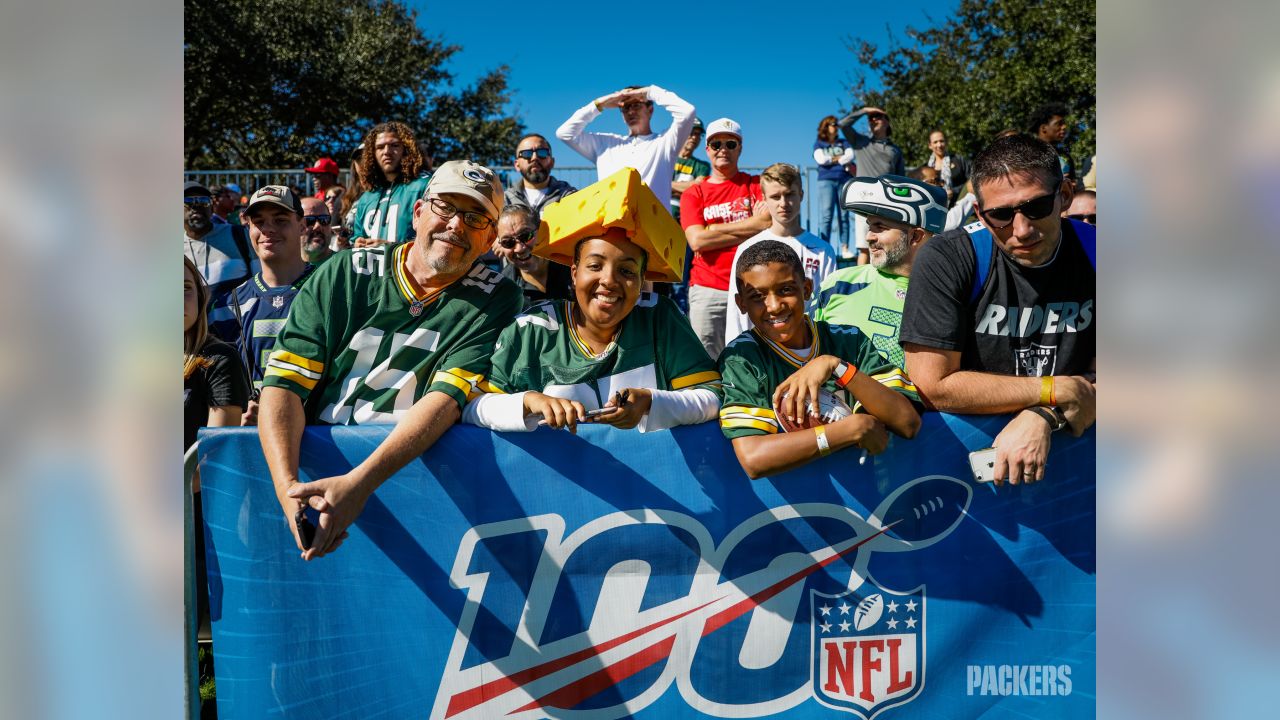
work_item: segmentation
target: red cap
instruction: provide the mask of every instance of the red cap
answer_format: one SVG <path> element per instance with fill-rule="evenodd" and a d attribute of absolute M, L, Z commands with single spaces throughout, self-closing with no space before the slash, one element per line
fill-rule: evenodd
<path fill-rule="evenodd" d="M 335 175 L 339 175 L 339 166 L 333 159 L 327 157 L 318 159 L 313 167 L 306 168 L 304 172 L 319 174 L 326 173 Z"/>

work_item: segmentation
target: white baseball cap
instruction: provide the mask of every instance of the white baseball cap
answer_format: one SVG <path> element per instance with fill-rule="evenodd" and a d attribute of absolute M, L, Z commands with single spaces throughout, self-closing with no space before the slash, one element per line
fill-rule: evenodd
<path fill-rule="evenodd" d="M 708 125 L 706 131 L 706 137 L 708 140 L 712 137 L 718 134 L 730 134 L 742 140 L 741 126 L 736 122 L 728 118 L 719 118 Z"/>

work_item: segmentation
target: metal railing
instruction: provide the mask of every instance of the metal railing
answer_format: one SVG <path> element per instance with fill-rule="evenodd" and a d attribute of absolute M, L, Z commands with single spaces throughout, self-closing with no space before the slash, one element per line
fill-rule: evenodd
<path fill-rule="evenodd" d="M 250 196 L 257 188 L 267 185 L 288 185 L 314 192 L 310 177 L 301 168 L 293 169 L 221 170 L 195 171 L 184 171 L 184 180 L 199 182 L 207 186 L 234 183 L 239 186 L 244 196 Z M 597 180 L 596 169 L 591 166 L 557 166 L 552 174 L 557 178 L 581 189 Z M 803 224 L 807 230 L 818 225 L 817 210 L 812 189 L 816 187 L 817 166 L 796 166 L 801 168 L 805 176 L 805 217 L 809 219 Z M 503 181 L 505 187 L 512 187 L 520 178 L 518 171 L 512 166 L 491 166 Z M 341 170 L 338 181 L 345 186 L 349 180 L 350 170 Z M 741 167 L 742 171 L 758 175 L 764 167 Z"/>

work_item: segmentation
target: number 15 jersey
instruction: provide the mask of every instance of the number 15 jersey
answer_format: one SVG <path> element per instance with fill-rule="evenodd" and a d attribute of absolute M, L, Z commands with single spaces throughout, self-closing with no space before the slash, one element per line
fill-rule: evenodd
<path fill-rule="evenodd" d="M 425 294 L 410 278 L 404 263 L 415 242 L 397 245 L 343 251 L 318 268 L 295 300 L 267 364 L 263 385 L 286 388 L 303 399 L 308 424 L 394 423 L 428 391 L 444 391 L 462 407 L 485 379 L 499 332 L 512 322 L 524 301 L 517 286 L 477 262 L 463 278 L 440 290 Z"/>

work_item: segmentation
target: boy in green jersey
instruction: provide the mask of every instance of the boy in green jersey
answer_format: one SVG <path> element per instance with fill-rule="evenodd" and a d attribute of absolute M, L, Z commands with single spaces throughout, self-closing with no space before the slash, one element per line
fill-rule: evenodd
<path fill-rule="evenodd" d="M 892 364 L 900 368 L 905 367 L 905 357 L 899 342 L 899 332 L 912 264 L 917 253 L 927 240 L 944 228 L 947 214 L 945 192 L 939 187 L 906 177 L 885 175 L 878 178 L 858 177 L 846 184 L 841 206 L 866 219 L 867 231 L 866 238 L 870 256 L 869 264 L 847 267 L 828 274 L 821 283 L 814 319 L 857 327 Z"/>
<path fill-rule="evenodd" d="M 264 452 L 289 527 L 303 502 L 321 513 L 318 532 L 308 548 L 294 532 L 305 559 L 312 560 L 336 549 L 372 492 L 388 477 L 423 452 L 459 418 L 461 408 L 483 382 L 498 332 L 511 322 L 521 305 L 521 294 L 515 285 L 475 262 L 492 243 L 504 193 L 495 174 L 486 167 L 467 161 L 451 161 L 441 166 L 423 198 L 414 204 L 413 221 L 419 239 L 399 245 L 342 251 L 319 268 L 297 296 L 267 364 L 259 410 L 259 429 Z M 298 484 L 299 447 L 305 424 L 395 423 L 395 429 L 366 460 L 345 475 Z"/>
<path fill-rule="evenodd" d="M 658 203 L 651 190 L 637 182 L 601 181 L 550 206 L 542 218 L 543 241 L 533 251 L 558 263 L 570 259 L 574 299 L 543 302 L 531 307 L 500 334 L 484 394 L 468 405 L 463 420 L 498 430 L 531 431 L 540 423 L 574 430 L 578 422 L 597 422 L 644 432 L 713 420 L 717 414 L 720 375 L 686 319 L 671 300 L 640 290 L 644 279 L 669 280 L 680 276 L 676 265 L 684 258 L 683 236 L 672 223 L 664 237 L 675 238 L 679 245 L 657 253 L 649 232 L 661 232 L 663 226 L 637 222 L 631 214 Z M 618 215 L 608 215 L 610 208 L 630 208 Z M 604 413 L 588 418 L 586 413 L 603 409 Z"/>
<path fill-rule="evenodd" d="M 748 476 L 755 478 L 788 470 L 845 447 L 856 446 L 876 455 L 887 445 L 886 428 L 906 438 L 915 436 L 921 421 L 913 404 L 919 399 L 909 379 L 875 350 L 868 338 L 853 327 L 812 321 L 803 311 L 812 287 L 795 252 L 783 243 L 771 240 L 760 242 L 743 253 L 735 270 L 739 308 L 748 315 L 754 329 L 731 342 L 719 359 L 725 396 L 719 419 L 724 435 L 732 441 L 736 456 Z M 853 414 L 825 425 L 817 425 L 821 394 L 830 393 L 853 409 Z M 796 432 L 777 434 L 788 425 L 799 426 Z"/>

